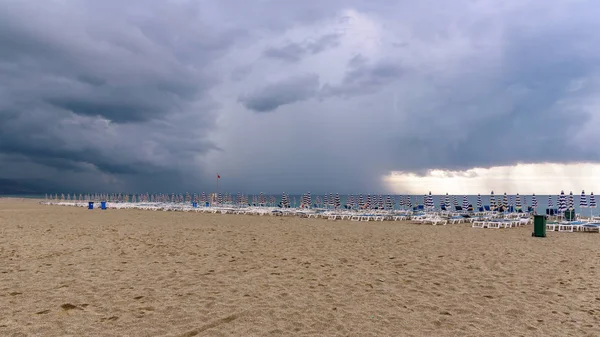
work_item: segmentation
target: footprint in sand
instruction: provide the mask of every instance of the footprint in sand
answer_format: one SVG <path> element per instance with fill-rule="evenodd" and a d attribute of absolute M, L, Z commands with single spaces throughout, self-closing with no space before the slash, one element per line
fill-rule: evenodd
<path fill-rule="evenodd" d="M 70 303 L 65 303 L 60 306 L 63 310 L 68 311 L 77 309 L 78 310 L 83 310 L 83 309 L 77 306 Z"/>

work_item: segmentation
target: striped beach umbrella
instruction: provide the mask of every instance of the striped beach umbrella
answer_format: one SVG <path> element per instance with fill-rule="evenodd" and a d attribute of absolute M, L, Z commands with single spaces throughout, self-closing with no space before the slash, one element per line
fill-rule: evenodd
<path fill-rule="evenodd" d="M 580 196 L 579 205 L 579 207 L 583 209 L 588 207 L 587 198 L 583 189 Z"/>
<path fill-rule="evenodd" d="M 365 207 L 365 203 L 364 198 L 362 194 L 359 195 L 358 204 L 359 208 L 361 208 L 361 209 Z"/>
<path fill-rule="evenodd" d="M 385 207 L 390 210 L 394 208 L 394 204 L 390 195 L 388 195 L 386 196 Z"/>
<path fill-rule="evenodd" d="M 567 204 L 566 197 L 563 190 L 561 192 L 558 198 L 558 209 L 559 213 L 564 213 L 567 209 Z"/>
<path fill-rule="evenodd" d="M 537 198 L 535 194 L 532 195 L 531 205 L 534 210 L 537 209 L 538 205 L 538 203 Z"/>
<path fill-rule="evenodd" d="M 496 201 L 495 196 L 493 191 L 491 191 L 490 198 L 490 208 L 491 210 L 495 210 L 496 208 Z"/>
<path fill-rule="evenodd" d="M 572 190 L 569 195 L 568 200 L 567 206 L 569 210 L 573 210 L 575 205 L 574 200 L 574 196 L 572 192 Z"/>
<path fill-rule="evenodd" d="M 502 199 L 502 205 L 505 209 L 506 208 L 509 206 L 509 202 L 508 197 L 506 192 L 505 192 Z"/>
<path fill-rule="evenodd" d="M 589 198 L 589 203 L 590 213 L 592 216 L 592 208 L 596 208 L 597 206 L 595 197 L 593 193 L 594 192 L 591 192 Z"/>
<path fill-rule="evenodd" d="M 453 204 L 455 207 L 459 206 L 458 200 L 456 195 L 453 195 L 452 198 Z"/>
<path fill-rule="evenodd" d="M 463 198 L 462 206 L 463 210 L 467 210 L 469 207 L 469 201 L 467 195 L 464 195 Z"/>
<path fill-rule="evenodd" d="M 479 209 L 483 207 L 481 195 L 479 193 L 477 196 L 477 208 Z"/>
<path fill-rule="evenodd" d="M 309 191 L 306 195 L 306 207 L 310 208 L 312 205 L 311 191 L 310 193 Z"/>
<path fill-rule="evenodd" d="M 518 193 L 516 194 L 515 207 L 517 209 L 522 209 L 522 205 L 520 196 Z"/>
<path fill-rule="evenodd" d="M 372 198 L 370 194 L 367 194 L 365 206 L 365 208 L 370 209 L 372 208 Z"/>
<path fill-rule="evenodd" d="M 413 207 L 412 197 L 409 195 L 407 195 L 405 200 L 406 202 L 405 206 L 409 208 L 409 209 Z"/>
<path fill-rule="evenodd" d="M 424 205 L 427 209 L 431 210 L 434 209 L 435 206 L 434 205 L 433 197 L 431 194 L 431 192 L 429 192 L 429 194 L 425 196 L 424 201 Z"/>
<path fill-rule="evenodd" d="M 336 209 L 340 208 L 341 204 L 341 200 L 339 195 L 337 192 L 334 199 L 334 206 Z"/>
<path fill-rule="evenodd" d="M 444 205 L 447 209 L 451 204 L 451 202 L 450 197 L 447 192 L 444 198 Z"/>
<path fill-rule="evenodd" d="M 554 208 L 553 200 L 551 194 L 548 198 L 548 208 L 552 209 L 553 208 Z"/>

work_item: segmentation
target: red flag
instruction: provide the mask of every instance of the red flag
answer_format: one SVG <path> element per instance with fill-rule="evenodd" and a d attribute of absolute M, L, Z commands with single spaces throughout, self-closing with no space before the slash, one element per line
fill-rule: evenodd
<path fill-rule="evenodd" d="M 220 179 L 220 175 L 218 173 L 217 178 Z"/>

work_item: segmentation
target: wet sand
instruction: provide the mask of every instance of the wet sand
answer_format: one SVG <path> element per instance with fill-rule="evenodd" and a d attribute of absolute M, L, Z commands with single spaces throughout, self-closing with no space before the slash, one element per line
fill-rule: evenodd
<path fill-rule="evenodd" d="M 38 205 L 36 200 L 0 199 L 0 336 L 13 336 L 305 336 L 600 336 L 600 234 L 549 232 L 547 238 L 531 238 L 532 226 L 509 229 L 474 229 L 467 225 L 431 226 L 397 222 L 370 223 L 313 219 L 125 210 L 90 211 L 83 208 Z"/>

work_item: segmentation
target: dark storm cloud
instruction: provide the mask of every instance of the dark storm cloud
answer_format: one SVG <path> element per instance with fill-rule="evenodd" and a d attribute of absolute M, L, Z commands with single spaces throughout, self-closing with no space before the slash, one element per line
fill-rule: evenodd
<path fill-rule="evenodd" d="M 319 77 L 315 74 L 306 74 L 289 78 L 266 86 L 253 93 L 240 97 L 240 101 L 248 109 L 261 113 L 273 111 L 281 106 L 294 103 L 308 99 L 316 95 L 319 87 Z"/>
<path fill-rule="evenodd" d="M 340 35 L 336 34 L 327 34 L 315 40 L 308 40 L 302 43 L 289 43 L 280 47 L 272 47 L 268 48 L 263 52 L 264 56 L 289 62 L 298 62 L 308 55 L 317 54 L 331 48 L 336 47 L 339 43 Z"/>
<path fill-rule="evenodd" d="M 22 189 L 89 190 L 170 191 L 196 188 L 212 191 L 215 171 L 222 172 L 224 188 L 249 192 L 376 192 L 385 190 L 380 177 L 394 170 L 422 173 L 431 168 L 458 169 L 529 162 L 571 162 L 600 160 L 593 138 L 585 144 L 575 138 L 583 131 L 593 130 L 598 87 L 597 66 L 600 56 L 595 1 L 506 1 L 502 7 L 468 0 L 413 2 L 316 1 L 266 1 L 259 4 L 236 1 L 67 1 L 0 2 L 0 179 L 6 190 Z"/>
<path fill-rule="evenodd" d="M 348 63 L 348 69 L 341 84 L 337 85 L 325 85 L 321 93 L 324 96 L 331 96 L 354 97 L 354 96 L 371 94 L 376 92 L 383 87 L 401 79 L 404 70 L 400 62 L 392 60 L 386 60 L 374 62 L 374 64 L 370 64 L 366 58 L 359 54 L 353 57 Z"/>
<path fill-rule="evenodd" d="M 431 168 L 454 169 L 508 165 L 524 162 L 600 162 L 600 151 L 589 147 L 577 147 L 572 141 L 574 134 L 583 129 L 592 117 L 589 113 L 569 104 L 590 96 L 597 88 L 593 87 L 572 92 L 568 88 L 570 83 L 594 73 L 596 66 L 589 60 L 600 55 L 579 54 L 575 45 L 581 43 L 575 34 L 556 34 L 551 30 L 528 36 L 515 31 L 503 54 L 503 62 L 497 65 L 498 72 L 485 78 L 478 72 L 470 74 L 464 72 L 457 83 L 438 86 L 433 106 L 420 105 L 420 111 L 407 121 L 409 130 L 419 130 L 415 132 L 407 132 L 395 137 L 396 151 L 406 153 L 413 149 L 411 160 L 402 164 L 405 170 L 414 171 Z"/>
<path fill-rule="evenodd" d="M 87 171 L 94 175 L 107 174 L 117 176 L 137 175 L 153 179 L 167 179 L 168 175 L 177 174 L 190 168 L 190 160 L 218 147 L 208 139 L 208 132 L 214 128 L 214 104 L 205 93 L 219 81 L 215 72 L 206 67 L 207 63 L 228 48 L 237 37 L 229 30 L 198 30 L 199 20 L 192 11 L 181 10 L 180 6 L 146 2 L 136 9 L 135 1 L 120 9 L 109 2 L 101 4 L 89 1 L 67 3 L 40 3 L 34 6 L 14 1 L 0 4 L 0 148 L 0 154 L 20 157 L 22 161 L 6 161 L 0 168 L 0 176 L 17 166 L 28 167 L 31 178 L 58 169 L 71 174 Z M 185 125 L 179 124 L 185 118 Z"/>

